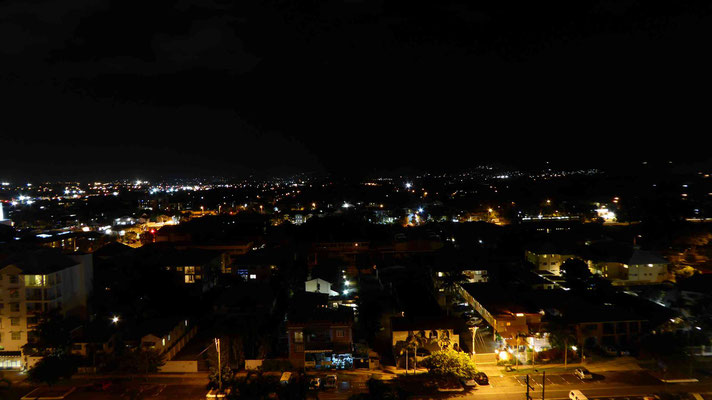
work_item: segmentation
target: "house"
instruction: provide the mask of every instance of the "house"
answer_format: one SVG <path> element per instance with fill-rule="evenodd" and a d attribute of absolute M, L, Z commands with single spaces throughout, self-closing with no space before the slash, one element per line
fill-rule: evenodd
<path fill-rule="evenodd" d="M 588 259 L 591 272 L 598 274 L 612 281 L 613 284 L 623 286 L 628 285 L 661 283 L 669 279 L 668 261 L 654 253 L 624 244 L 609 241 L 596 243 L 590 246 Z"/>
<path fill-rule="evenodd" d="M 265 281 L 270 279 L 279 272 L 279 266 L 284 264 L 285 259 L 288 259 L 288 255 L 279 248 L 265 248 L 232 257 L 232 263 L 223 268 L 223 273 L 238 275 L 247 281 Z"/>
<path fill-rule="evenodd" d="M 292 310 L 288 313 L 288 321 L 286 327 L 290 362 L 297 368 L 332 369 L 347 369 L 353 367 L 353 339 L 352 335 L 353 317 L 353 309 L 346 307 L 330 308 L 323 306 L 310 307 L 305 303 L 300 304 L 293 304 Z"/>
<path fill-rule="evenodd" d="M 338 296 L 339 293 L 331 289 L 331 283 L 325 280 L 318 278 L 313 279 L 305 281 L 305 291 L 312 293 L 321 293 L 326 294 L 330 296 Z"/>
<path fill-rule="evenodd" d="M 536 270 L 549 272 L 555 275 L 561 275 L 561 266 L 566 260 L 574 258 L 579 258 L 571 248 L 564 247 L 559 244 L 554 244 L 550 242 L 543 242 L 545 243 L 534 244 L 530 244 L 525 252 L 525 257 L 527 261 L 533 264 Z"/>
<path fill-rule="evenodd" d="M 116 327 L 108 321 L 92 321 L 76 328 L 70 332 L 71 342 L 70 352 L 74 355 L 84 358 L 83 366 L 83 370 L 91 372 L 95 372 L 95 368 L 104 363 L 109 355 L 113 353 L 116 349 L 118 341 L 118 335 Z"/>
<path fill-rule="evenodd" d="M 170 245 L 159 244 L 145 245 L 131 254 L 148 265 L 156 265 L 169 272 L 173 275 L 173 280 L 176 285 L 185 286 L 193 289 L 197 292 L 207 291 L 215 285 L 217 277 L 223 266 L 223 260 L 222 253 L 214 251 L 193 248 L 183 249 Z"/>
<path fill-rule="evenodd" d="M 197 326 L 192 325 L 188 319 L 184 317 L 177 316 L 173 317 L 168 317 L 152 319 L 135 328 L 134 337 L 138 334 L 138 345 L 142 349 L 149 349 L 154 350 L 163 355 L 165 360 L 171 360 L 197 333 Z"/>

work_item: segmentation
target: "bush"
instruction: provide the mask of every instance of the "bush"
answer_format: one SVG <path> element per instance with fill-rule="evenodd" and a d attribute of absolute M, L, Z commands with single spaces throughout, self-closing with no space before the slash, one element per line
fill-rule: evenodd
<path fill-rule="evenodd" d="M 436 352 L 424 360 L 421 365 L 428 369 L 430 374 L 443 377 L 449 376 L 452 377 L 468 379 L 472 378 L 477 372 L 475 365 L 468 354 L 448 349 Z"/>

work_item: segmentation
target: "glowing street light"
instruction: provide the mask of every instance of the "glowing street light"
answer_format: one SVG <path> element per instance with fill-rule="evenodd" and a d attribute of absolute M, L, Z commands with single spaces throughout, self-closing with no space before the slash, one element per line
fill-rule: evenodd
<path fill-rule="evenodd" d="M 117 324 L 119 322 L 120 318 L 117 316 L 113 316 L 111 319 L 112 323 Z"/>

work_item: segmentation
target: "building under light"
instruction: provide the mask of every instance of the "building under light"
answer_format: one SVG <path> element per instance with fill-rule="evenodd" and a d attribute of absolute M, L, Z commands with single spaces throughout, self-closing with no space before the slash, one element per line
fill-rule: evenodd
<path fill-rule="evenodd" d="M 93 276 L 93 264 L 91 254 L 64 255 L 56 249 L 39 249 L 31 251 L 16 253 L 4 258 L 0 264 L 0 309 L 2 309 L 2 320 L 0 324 L 0 369 L 18 369 L 24 367 L 27 361 L 23 356 L 23 346 L 28 343 L 28 334 L 39 324 L 39 316 L 54 309 L 66 316 L 71 315 L 84 319 L 87 315 L 87 302 L 91 292 Z"/>
<path fill-rule="evenodd" d="M 0 202 L 0 225 L 5 225 L 12 226 L 13 224 L 11 220 L 5 219 L 4 213 L 3 206 L 2 202 Z"/>

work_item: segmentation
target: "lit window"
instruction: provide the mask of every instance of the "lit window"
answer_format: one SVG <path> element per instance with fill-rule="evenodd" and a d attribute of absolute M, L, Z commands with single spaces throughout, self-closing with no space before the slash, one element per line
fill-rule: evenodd
<path fill-rule="evenodd" d="M 302 343 L 303 341 L 303 332 L 301 331 L 297 331 L 299 332 L 294 332 L 294 341 L 297 343 Z"/>

